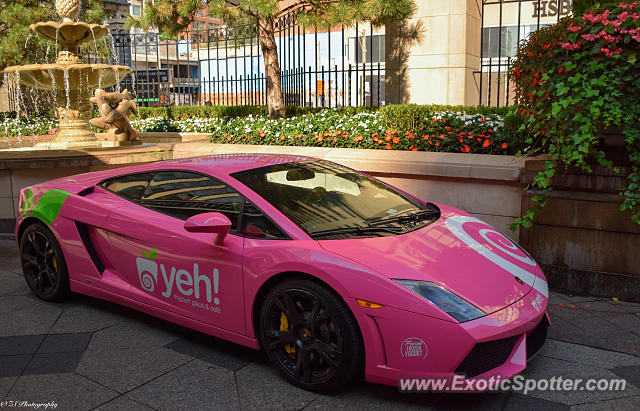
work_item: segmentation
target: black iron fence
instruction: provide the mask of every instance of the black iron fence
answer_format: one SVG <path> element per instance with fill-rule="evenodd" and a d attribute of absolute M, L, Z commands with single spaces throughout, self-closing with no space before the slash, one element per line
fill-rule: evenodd
<path fill-rule="evenodd" d="M 243 105 L 266 104 L 266 84 L 264 64 L 256 25 L 218 27 L 208 30 L 186 31 L 171 39 L 154 32 L 113 34 L 110 39 L 108 58 L 99 53 L 87 52 L 84 61 L 127 65 L 132 68 L 132 74 L 123 79 L 119 87 L 129 89 L 140 106 L 192 105 Z M 350 27 L 335 27 L 330 30 L 306 30 L 297 24 L 295 12 L 290 12 L 275 21 L 275 30 L 285 105 L 327 107 L 342 106 L 385 105 L 384 30 L 376 30 L 369 24 Z"/>
<path fill-rule="evenodd" d="M 515 57 L 521 41 L 531 33 L 546 25 L 557 23 L 560 18 L 567 16 L 571 13 L 571 0 L 482 0 L 482 22 L 480 59 L 479 80 L 479 104 L 498 106 L 509 105 L 513 103 L 513 85 L 508 73 Z"/>

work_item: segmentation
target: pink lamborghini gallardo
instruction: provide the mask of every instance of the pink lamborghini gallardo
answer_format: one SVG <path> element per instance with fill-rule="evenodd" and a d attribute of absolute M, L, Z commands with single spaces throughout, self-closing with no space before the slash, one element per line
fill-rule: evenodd
<path fill-rule="evenodd" d="M 35 295 L 46 300 L 61 300 L 71 291 L 118 303 L 193 329 L 256 349 L 262 348 L 287 380 L 308 390 L 325 391 L 341 386 L 362 372 L 368 381 L 396 386 L 400 378 L 461 378 L 510 377 L 526 368 L 527 362 L 543 345 L 549 323 L 546 313 L 548 286 L 541 269 L 522 248 L 481 220 L 454 208 L 418 199 L 369 176 L 331 162 L 298 156 L 245 154 L 205 157 L 156 163 L 72 176 L 21 189 L 16 231 L 25 279 Z"/>

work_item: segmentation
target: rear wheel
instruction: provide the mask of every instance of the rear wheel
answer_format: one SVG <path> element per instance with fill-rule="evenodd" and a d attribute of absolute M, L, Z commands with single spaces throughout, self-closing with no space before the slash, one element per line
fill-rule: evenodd
<path fill-rule="evenodd" d="M 69 294 L 69 279 L 66 264 L 60 247 L 55 237 L 47 227 L 40 223 L 35 223 L 27 227 L 21 238 L 20 244 L 21 262 L 23 273 L 28 284 L 34 294 L 43 300 L 52 301 L 63 299 Z"/>
<path fill-rule="evenodd" d="M 290 382 L 308 390 L 317 391 L 326 391 L 337 388 L 351 380 L 362 368 L 363 349 L 359 327 L 345 303 L 331 290 L 314 282 L 300 279 L 286 281 L 276 285 L 267 295 L 260 310 L 260 342 L 270 359 Z"/>

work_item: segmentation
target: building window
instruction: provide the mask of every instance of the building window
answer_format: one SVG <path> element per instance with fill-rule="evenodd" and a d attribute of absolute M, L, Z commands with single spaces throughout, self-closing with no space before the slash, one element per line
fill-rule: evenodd
<path fill-rule="evenodd" d="M 364 37 L 360 36 L 356 38 L 354 37 L 350 39 L 352 50 L 355 50 L 355 64 L 361 64 L 363 61 L 367 63 L 384 63 L 385 59 L 385 34 L 381 35 L 366 36 Z M 363 44 L 362 44 L 364 40 L 364 59 L 362 54 Z"/>
<path fill-rule="evenodd" d="M 194 22 L 192 27 L 193 31 L 205 31 L 205 23 L 200 21 L 196 21 Z"/>
<path fill-rule="evenodd" d="M 520 35 L 518 36 L 518 25 L 507 26 L 497 27 L 487 27 L 483 28 L 482 36 L 482 52 L 483 58 L 510 58 L 516 56 L 518 45 L 518 40 L 526 39 L 529 34 L 536 31 L 538 27 L 537 23 L 530 25 L 524 25 L 520 26 Z M 539 28 L 549 25 L 548 23 L 540 23 Z"/>
<path fill-rule="evenodd" d="M 133 5 L 131 8 L 131 15 L 136 16 L 140 16 L 141 14 L 141 6 L 139 5 Z"/>
<path fill-rule="evenodd" d="M 518 32 L 518 26 L 504 26 L 502 27 L 487 27 L 483 29 L 483 37 L 482 52 L 484 58 L 513 57 L 515 56 L 517 50 Z"/>

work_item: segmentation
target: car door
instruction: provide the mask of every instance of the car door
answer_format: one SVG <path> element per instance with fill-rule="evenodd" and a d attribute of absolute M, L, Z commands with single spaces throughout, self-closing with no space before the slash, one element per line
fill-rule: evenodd
<path fill-rule="evenodd" d="M 244 300 L 242 270 L 242 261 L 244 238 L 236 233 L 243 198 L 240 194 L 225 184 L 209 176 L 192 171 L 156 171 L 137 201 L 128 201 L 109 215 L 107 223 L 110 228 L 110 240 L 118 255 L 113 259 L 119 270 L 130 281 L 132 296 L 138 301 L 231 331 L 244 334 Z M 214 234 L 187 232 L 184 227 L 185 220 L 194 215 L 206 212 L 222 212 L 232 221 L 231 230 L 221 245 L 214 245 Z"/>

